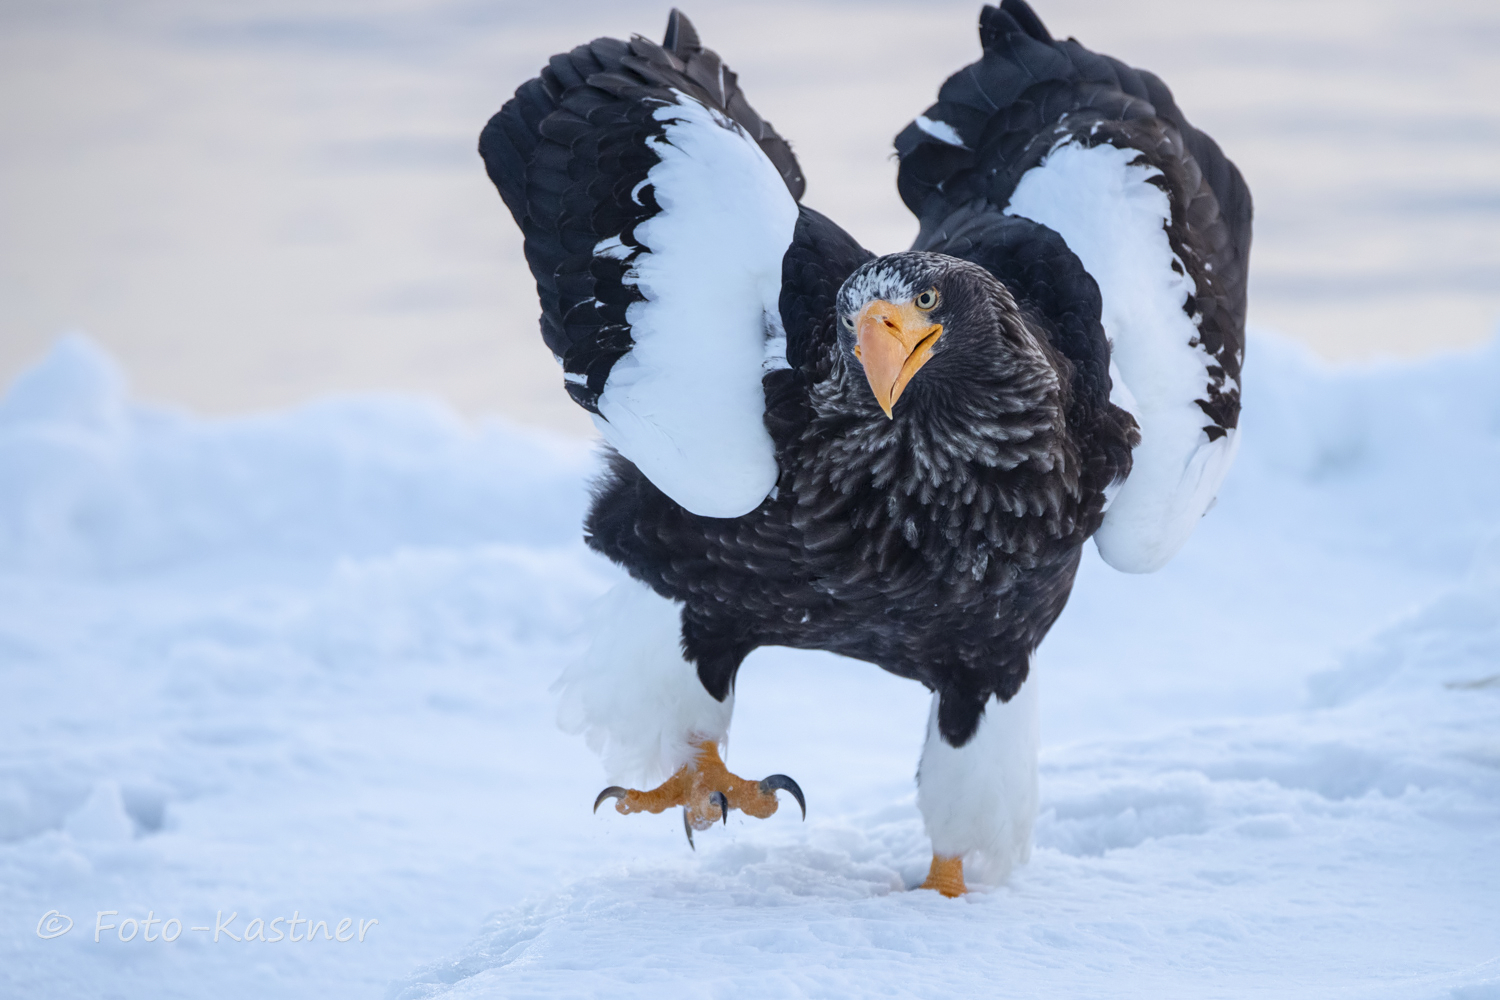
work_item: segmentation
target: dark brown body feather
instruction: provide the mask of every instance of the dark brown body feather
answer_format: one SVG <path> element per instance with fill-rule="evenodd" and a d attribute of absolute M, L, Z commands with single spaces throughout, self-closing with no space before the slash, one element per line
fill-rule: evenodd
<path fill-rule="evenodd" d="M 1239 175 L 1208 138 L 1187 125 L 1160 81 L 1068 42 L 1054 42 L 1026 5 L 1008 0 L 981 15 L 982 60 L 949 79 L 930 114 L 958 129 L 965 146 L 941 143 L 912 125 L 898 139 L 902 196 L 923 223 L 917 250 L 892 265 L 937 268 L 947 309 L 943 339 L 887 420 L 838 329 L 838 289 L 872 257 L 832 222 L 804 206 L 783 265 L 780 311 L 790 368 L 765 375 L 766 418 L 781 472 L 776 489 L 758 508 L 739 518 L 701 518 L 672 501 L 627 460 L 612 454 L 585 527 L 590 545 L 683 608 L 683 648 L 710 694 L 727 697 L 744 656 L 762 644 L 829 650 L 873 663 L 940 692 L 939 728 L 949 744 L 967 742 L 992 695 L 1008 701 L 1026 679 L 1032 654 L 1067 602 L 1084 543 L 1101 524 L 1107 488 L 1127 474 L 1138 431 L 1129 415 L 1110 404 L 1109 347 L 1101 327 L 1099 288 L 1052 229 L 1002 213 L 1019 177 L 1062 137 L 1077 136 L 1134 148 L 1158 167 L 1175 207 L 1169 238 L 1201 292 L 1185 309 L 1199 318 L 1206 349 L 1221 361 L 1199 404 L 1218 433 L 1236 424 L 1250 202 Z M 651 113 L 683 92 L 735 119 L 770 157 L 795 199 L 802 197 L 802 177 L 788 146 L 746 103 L 733 77 L 675 13 L 665 44 L 601 39 L 558 57 L 493 118 L 480 140 L 487 167 L 523 231 L 543 306 L 542 333 L 571 376 L 567 390 L 592 410 L 615 362 L 633 348 L 626 308 L 641 295 L 628 280 L 629 260 L 593 256 L 596 243 L 615 236 L 635 254 L 634 227 L 660 209 L 646 179 L 663 126 Z"/>
<path fill-rule="evenodd" d="M 663 594 L 684 602 L 683 648 L 712 695 L 726 697 L 743 657 L 762 644 L 829 650 L 873 663 L 941 692 L 939 724 L 946 739 L 959 746 L 971 735 L 990 696 L 1008 700 L 1027 677 L 1030 655 L 1065 606 L 1083 543 L 1100 525 L 1105 487 L 1128 472 L 1134 421 L 1108 403 L 1107 347 L 1098 324 L 1097 289 L 1092 308 L 1060 318 L 1078 325 L 1066 337 L 1038 307 L 1024 278 L 1005 286 L 980 267 L 953 261 L 976 300 L 949 324 L 991 341 L 979 367 L 963 343 L 935 356 L 888 420 L 834 336 L 833 292 L 867 255 L 817 213 L 805 210 L 783 280 L 782 316 L 799 366 L 767 376 L 768 415 L 782 472 L 775 495 L 743 518 L 719 519 L 693 516 L 659 491 L 630 463 L 615 455 L 586 522 L 590 544 Z M 1033 223 L 1002 219 L 1016 256 L 1053 254 L 1048 276 L 1071 270 L 1092 286 L 1058 236 Z M 816 258 L 823 282 L 796 278 L 803 257 Z"/>

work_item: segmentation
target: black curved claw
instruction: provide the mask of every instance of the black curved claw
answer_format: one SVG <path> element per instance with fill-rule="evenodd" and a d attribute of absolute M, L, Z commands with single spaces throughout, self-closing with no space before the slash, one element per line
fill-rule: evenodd
<path fill-rule="evenodd" d="M 730 807 L 727 798 L 723 792 L 716 791 L 710 794 L 710 801 L 718 805 L 721 810 L 721 816 L 724 824 L 727 825 L 727 818 Z"/>
<path fill-rule="evenodd" d="M 693 832 L 689 820 L 689 816 L 687 807 L 683 807 L 683 812 L 682 812 L 684 828 L 689 844 L 691 849 L 696 850 L 693 838 Z"/>
<path fill-rule="evenodd" d="M 596 814 L 599 807 L 605 800 L 610 798 L 621 799 L 627 795 L 627 790 L 619 786 L 609 786 L 599 793 L 593 806 L 593 810 Z"/>
<path fill-rule="evenodd" d="M 805 798 L 798 784 L 791 778 L 783 774 L 775 774 L 765 778 L 757 784 L 762 793 L 773 793 L 777 790 L 786 790 L 794 797 L 802 811 L 802 817 L 805 822 L 806 812 Z"/>

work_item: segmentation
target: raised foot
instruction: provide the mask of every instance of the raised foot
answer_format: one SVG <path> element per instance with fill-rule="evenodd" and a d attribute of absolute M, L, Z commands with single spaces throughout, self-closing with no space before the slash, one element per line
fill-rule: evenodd
<path fill-rule="evenodd" d="M 778 809 L 776 791 L 785 789 L 797 800 L 805 820 L 805 798 L 797 783 L 785 775 L 776 774 L 759 781 L 743 779 L 728 771 L 719 755 L 715 742 L 707 740 L 699 743 L 696 758 L 655 789 L 640 791 L 611 786 L 603 790 L 596 799 L 594 811 L 607 799 L 616 799 L 615 809 L 622 814 L 637 812 L 658 813 L 680 804 L 684 809 L 684 825 L 691 846 L 693 829 L 704 830 L 721 820 L 727 823 L 727 813 L 732 807 L 757 818 L 767 818 Z"/>
<path fill-rule="evenodd" d="M 927 878 L 918 888 L 925 889 L 932 889 L 949 898 L 956 898 L 966 892 L 961 856 L 948 857 L 934 854 Z"/>

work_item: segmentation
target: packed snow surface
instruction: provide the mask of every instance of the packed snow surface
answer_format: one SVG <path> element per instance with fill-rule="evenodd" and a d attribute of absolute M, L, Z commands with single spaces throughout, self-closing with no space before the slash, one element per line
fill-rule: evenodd
<path fill-rule="evenodd" d="M 591 457 L 586 447 L 495 423 L 467 426 L 430 403 L 348 398 L 250 419 L 205 421 L 132 403 L 114 366 L 85 340 L 63 341 L 0 402 L 0 995 L 20 997 L 541 997 L 1030 996 L 1500 998 L 1500 347 L 1406 366 L 1330 371 L 1270 336 L 1251 339 L 1243 450 L 1215 508 L 1169 567 L 1149 577 L 1115 573 L 1088 550 L 1071 605 L 1037 656 L 1042 739 L 1039 821 L 1033 858 L 1002 886 L 954 901 L 916 890 L 929 858 L 912 782 L 929 700 L 917 686 L 836 656 L 763 649 L 742 670 L 728 763 L 741 774 L 791 773 L 807 792 L 809 809 L 703 832 L 690 852 L 676 816 L 590 815 L 603 773 L 582 739 L 558 731 L 550 685 L 583 651 L 587 611 L 618 575 L 578 541 Z"/>

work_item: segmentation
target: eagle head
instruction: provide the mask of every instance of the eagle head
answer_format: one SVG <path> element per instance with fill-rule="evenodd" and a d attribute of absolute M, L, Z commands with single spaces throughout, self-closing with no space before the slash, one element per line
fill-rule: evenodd
<path fill-rule="evenodd" d="M 875 399 L 886 416 L 893 419 L 896 402 L 908 391 L 955 389 L 967 381 L 964 375 L 990 369 L 1004 335 L 1018 318 L 1016 304 L 1004 286 L 985 269 L 973 263 L 941 254 L 909 251 L 879 257 L 862 265 L 843 283 L 837 297 L 839 341 L 847 360 L 861 365 Z"/>

